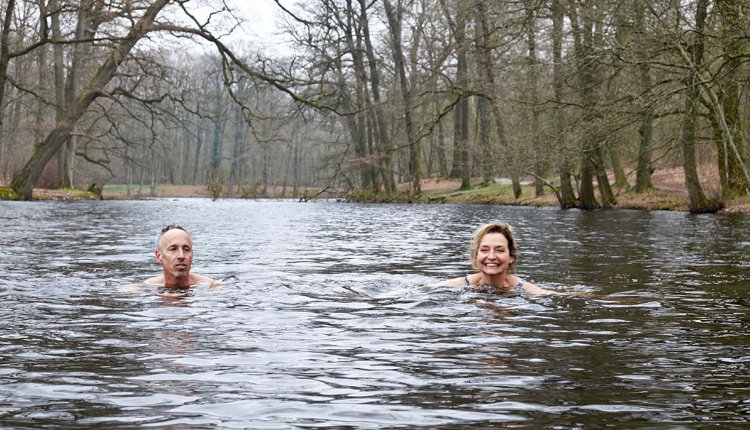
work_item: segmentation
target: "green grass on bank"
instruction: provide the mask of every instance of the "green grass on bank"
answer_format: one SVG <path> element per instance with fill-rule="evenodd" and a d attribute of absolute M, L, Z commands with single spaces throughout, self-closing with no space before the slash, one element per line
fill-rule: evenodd
<path fill-rule="evenodd" d="M 105 184 L 103 187 L 103 191 L 106 192 L 126 192 L 128 188 L 128 184 Z M 131 184 L 131 190 L 137 190 L 139 186 L 132 186 Z M 143 187 L 146 188 L 148 187 Z"/>
<path fill-rule="evenodd" d="M 32 199 L 37 201 L 50 200 L 94 200 L 99 199 L 98 195 L 90 190 L 73 188 L 63 188 L 59 189 L 33 189 Z M 20 200 L 20 196 L 13 191 L 10 187 L 0 187 L 0 200 Z"/>
<path fill-rule="evenodd" d="M 65 188 L 55 190 L 70 196 L 71 199 L 79 199 L 83 200 L 92 199 L 97 199 L 98 197 L 95 192 L 91 189 L 66 188 Z"/>
<path fill-rule="evenodd" d="M 9 187 L 0 187 L 0 200 L 18 200 L 19 196 Z"/>

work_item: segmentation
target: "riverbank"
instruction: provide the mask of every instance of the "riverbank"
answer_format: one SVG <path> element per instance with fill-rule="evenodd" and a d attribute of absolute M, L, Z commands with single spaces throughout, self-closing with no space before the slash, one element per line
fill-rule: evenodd
<path fill-rule="evenodd" d="M 422 183 L 422 191 L 429 201 L 452 203 L 494 204 L 534 206 L 559 206 L 555 194 L 546 186 L 543 195 L 537 197 L 533 183 L 533 178 L 527 178 L 522 184 L 522 196 L 516 200 L 511 185 L 496 183 L 482 186 L 480 178 L 473 180 L 471 189 L 459 191 L 460 180 L 427 180 Z M 654 188 L 642 193 L 636 193 L 627 188 L 613 188 L 617 203 L 615 208 L 624 209 L 678 211 L 689 212 L 689 200 L 682 168 L 678 167 L 667 168 L 663 167 L 654 172 L 651 177 Z M 709 198 L 720 195 L 719 174 L 715 165 L 702 165 L 699 170 L 703 188 Z M 726 201 L 723 208 L 717 213 L 750 215 L 750 194 L 737 199 Z M 635 181 L 634 173 L 627 178 L 632 185 Z M 614 177 L 610 176 L 610 183 L 615 183 Z"/>
<path fill-rule="evenodd" d="M 473 180 L 470 189 L 460 190 L 460 180 L 429 179 L 422 182 L 422 195 L 418 198 L 408 198 L 407 185 L 402 186 L 401 190 L 406 198 L 398 200 L 428 203 L 490 204 L 547 207 L 559 206 L 553 191 L 545 187 L 544 194 L 536 197 L 532 181 L 522 181 L 522 195 L 517 200 L 514 196 L 511 185 L 498 181 L 488 184 L 482 184 L 480 179 Z M 68 189 L 33 189 L 33 200 L 94 200 L 98 199 L 113 200 L 152 198 L 212 198 L 211 192 L 206 186 L 196 185 L 158 185 L 152 194 L 151 189 L 132 187 L 129 194 L 125 186 L 109 185 L 104 187 L 101 195 L 86 190 Z M 623 188 L 615 190 L 617 204 L 614 208 L 646 210 L 688 211 L 689 202 L 681 172 L 664 170 L 653 173 L 653 180 L 655 188 L 643 193 L 635 193 Z M 719 213 L 733 213 L 750 215 L 750 195 L 725 202 L 725 207 Z M 318 194 L 320 190 L 309 188 L 303 190 L 303 200 L 317 198 L 347 198 L 331 193 Z M 267 198 L 291 198 L 291 190 L 280 187 L 268 187 Z M 7 188 L 0 188 L 0 200 L 13 200 L 13 193 Z M 707 195 L 716 195 L 718 187 L 704 184 Z M 258 195 L 244 193 L 228 196 L 235 198 L 260 198 Z"/>
<path fill-rule="evenodd" d="M 487 204 L 533 206 L 539 207 L 552 206 L 558 206 L 557 198 L 551 190 L 547 188 L 542 196 L 536 196 L 533 184 L 525 182 L 522 186 L 522 196 L 516 200 L 511 185 L 491 184 L 472 184 L 471 189 L 459 191 L 460 181 L 440 181 L 434 184 L 429 181 L 423 185 L 422 191 L 429 202 L 444 203 Z M 617 203 L 615 208 L 625 209 L 681 211 L 686 213 L 689 209 L 689 199 L 686 191 L 674 188 L 661 188 L 657 187 L 642 193 L 636 193 L 623 189 L 615 189 Z M 750 215 L 750 196 L 746 196 L 726 202 L 725 207 L 718 213 L 738 213 Z"/>

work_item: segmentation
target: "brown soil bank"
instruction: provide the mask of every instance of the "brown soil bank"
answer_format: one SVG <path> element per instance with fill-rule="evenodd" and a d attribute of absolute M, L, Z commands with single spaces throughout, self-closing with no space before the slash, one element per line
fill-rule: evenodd
<path fill-rule="evenodd" d="M 132 187 L 129 195 L 127 190 L 123 187 L 119 187 L 112 189 L 106 186 L 103 191 L 103 199 L 121 199 L 158 198 L 170 197 L 177 198 L 212 198 L 212 194 L 206 185 L 165 185 L 157 185 L 153 194 L 149 187 L 140 188 L 136 187 Z M 224 198 L 228 197 L 235 198 L 292 198 L 292 187 L 270 186 L 266 188 L 266 193 L 262 195 L 254 190 L 246 190 L 228 195 L 223 194 L 218 198 Z M 300 189 L 300 194 L 297 198 L 309 199 L 312 198 L 324 198 L 335 197 L 326 192 L 319 195 L 320 189 L 305 187 Z"/>
<path fill-rule="evenodd" d="M 544 196 L 536 197 L 533 185 L 525 183 L 521 198 L 515 199 L 509 186 L 494 184 L 481 187 L 479 178 L 475 180 L 470 190 L 458 191 L 461 182 L 457 180 L 441 180 L 429 179 L 422 182 L 423 201 L 439 203 L 494 204 L 538 206 L 557 206 L 558 202 L 552 191 L 546 188 Z M 646 192 L 638 194 L 617 189 L 617 208 L 632 209 L 655 210 L 688 211 L 689 203 L 680 172 L 656 172 L 653 177 L 656 188 Z M 159 185 L 154 196 L 150 196 L 148 188 L 143 190 L 141 197 L 190 197 L 211 198 L 211 194 L 206 186 L 166 185 Z M 739 213 L 750 215 L 750 195 L 727 203 L 720 213 Z M 138 198 L 138 190 L 134 188 L 128 198 L 126 190 L 104 191 L 103 199 L 115 199 Z M 291 197 L 289 190 L 283 196 L 281 187 L 269 188 L 266 193 L 272 198 Z M 302 191 L 306 197 L 315 196 L 319 190 L 310 188 Z M 344 197 L 329 193 L 323 193 L 319 198 Z M 231 197 L 244 197 L 241 195 L 235 195 Z M 711 188 L 707 188 L 707 192 L 711 193 Z M 256 196 L 243 196 L 251 198 Z"/>
<path fill-rule="evenodd" d="M 440 181 L 439 184 L 426 183 L 422 190 L 430 202 L 452 203 L 498 204 L 532 206 L 558 206 L 558 202 L 552 190 L 546 189 L 544 195 L 537 197 L 533 185 L 522 185 L 522 194 L 519 199 L 515 199 L 510 186 L 500 186 L 495 184 L 485 185 L 473 185 L 471 189 L 462 191 L 457 191 L 461 181 Z M 687 212 L 689 208 L 689 202 L 686 192 L 672 189 L 656 188 L 643 193 L 626 192 L 625 190 L 615 190 L 617 203 L 615 208 L 626 209 L 657 210 L 682 211 Z M 750 195 L 724 203 L 724 208 L 718 213 L 738 213 L 750 215 Z M 451 190 L 446 192 L 446 185 Z"/>
<path fill-rule="evenodd" d="M 553 191 L 546 187 L 542 196 L 536 197 L 532 178 L 528 178 L 522 182 L 522 194 L 519 199 L 515 199 L 510 185 L 490 184 L 481 185 L 479 179 L 472 181 L 472 188 L 464 191 L 457 191 L 460 185 L 459 180 L 429 180 L 423 182 L 422 191 L 430 201 L 445 202 L 498 204 L 536 206 L 559 206 Z M 617 201 L 616 208 L 627 209 L 689 211 L 689 201 L 684 179 L 684 174 L 681 168 L 663 168 L 656 171 L 652 176 L 653 189 L 642 193 L 635 193 L 625 189 L 614 189 Z M 702 183 L 704 191 L 709 198 L 720 195 L 719 177 L 715 166 L 703 166 L 700 170 L 700 178 L 705 178 Z M 736 213 L 750 215 L 750 194 L 740 198 L 724 202 L 724 208 L 717 213 Z M 634 178 L 629 178 L 630 182 L 634 184 Z M 609 181 L 614 182 L 613 176 Z"/>

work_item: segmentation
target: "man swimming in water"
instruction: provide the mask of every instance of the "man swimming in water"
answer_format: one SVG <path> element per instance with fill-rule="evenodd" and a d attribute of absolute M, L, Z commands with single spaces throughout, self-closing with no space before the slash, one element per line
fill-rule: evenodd
<path fill-rule="evenodd" d="M 205 284 L 212 286 L 221 286 L 220 282 L 206 276 L 190 273 L 193 257 L 193 249 L 191 236 L 182 226 L 171 224 L 162 229 L 156 240 L 155 260 L 161 264 L 163 269 L 163 275 L 147 279 L 143 284 L 164 286 L 165 288 L 186 289 L 192 285 Z"/>

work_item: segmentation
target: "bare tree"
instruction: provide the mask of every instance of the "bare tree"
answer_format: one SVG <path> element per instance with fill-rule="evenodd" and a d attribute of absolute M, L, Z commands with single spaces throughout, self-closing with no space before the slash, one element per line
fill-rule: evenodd
<path fill-rule="evenodd" d="M 685 79 L 686 90 L 685 95 L 685 113 L 682 124 L 681 141 L 684 173 L 690 202 L 690 212 L 710 212 L 716 209 L 706 196 L 701 186 L 698 173 L 695 153 L 696 131 L 700 101 L 700 94 L 698 68 L 703 66 L 703 59 L 705 46 L 704 35 L 709 0 L 697 0 L 696 5 L 694 30 L 690 37 L 688 48 L 690 59 L 692 65 Z"/>
<path fill-rule="evenodd" d="M 467 17 L 466 4 L 461 1 L 455 2 L 455 13 L 454 15 L 445 0 L 439 0 L 447 21 L 455 44 L 456 66 L 454 90 L 458 101 L 453 108 L 454 116 L 454 138 L 453 165 L 450 176 L 461 179 L 461 189 L 470 188 L 471 170 L 469 152 L 469 104 L 468 83 L 468 42 L 466 38 Z"/>
<path fill-rule="evenodd" d="M 102 90 L 111 79 L 120 62 L 127 57 L 136 43 L 147 34 L 160 11 L 168 4 L 170 0 L 155 0 L 144 12 L 131 28 L 126 36 L 121 40 L 100 65 L 92 78 L 66 108 L 64 118 L 58 122 L 54 129 L 35 150 L 32 156 L 12 182 L 11 187 L 24 199 L 31 199 L 33 185 L 46 164 L 70 135 L 75 125 L 95 98 L 101 94 Z"/>
<path fill-rule="evenodd" d="M 413 193 L 417 195 L 421 194 L 421 168 L 420 151 L 416 137 L 412 117 L 412 107 L 411 92 L 406 74 L 406 68 L 402 46 L 402 20 L 403 8 L 401 0 L 397 0 L 397 4 L 395 9 L 389 0 L 383 0 L 390 30 L 394 60 L 403 106 L 403 115 L 406 132 L 406 139 L 409 150 L 409 174 L 411 178 L 411 188 Z"/>

